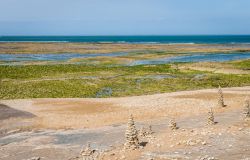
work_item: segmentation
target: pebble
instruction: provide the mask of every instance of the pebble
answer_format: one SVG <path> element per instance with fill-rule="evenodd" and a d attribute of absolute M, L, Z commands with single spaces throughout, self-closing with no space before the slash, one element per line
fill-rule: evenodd
<path fill-rule="evenodd" d="M 208 143 L 205 141 L 204 141 L 200 144 L 205 145 Z"/>
<path fill-rule="evenodd" d="M 27 160 L 41 160 L 41 157 L 33 157 L 29 159 Z"/>
<path fill-rule="evenodd" d="M 181 145 L 181 142 L 177 142 L 176 145 Z"/>
<path fill-rule="evenodd" d="M 126 158 L 123 154 L 121 157 L 121 159 L 125 159 Z"/>
<path fill-rule="evenodd" d="M 192 139 L 190 139 L 187 141 L 187 145 L 188 145 L 192 146 L 196 144 Z"/>
<path fill-rule="evenodd" d="M 116 154 L 114 153 L 110 153 L 110 156 L 114 156 Z"/>

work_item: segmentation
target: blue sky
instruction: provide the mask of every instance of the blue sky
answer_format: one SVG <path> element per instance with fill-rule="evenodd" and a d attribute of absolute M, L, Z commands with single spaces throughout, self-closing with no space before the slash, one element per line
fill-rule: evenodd
<path fill-rule="evenodd" d="M 0 35 L 175 35 L 198 34 L 250 34 L 250 0 L 0 0 Z"/>

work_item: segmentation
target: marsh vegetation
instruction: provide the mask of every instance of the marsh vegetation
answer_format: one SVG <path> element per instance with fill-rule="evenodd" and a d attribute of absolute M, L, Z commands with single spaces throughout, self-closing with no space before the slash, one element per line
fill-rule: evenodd
<path fill-rule="evenodd" d="M 1 87 L 0 94 L 0 99 L 33 98 L 79 98 L 90 97 L 95 98 L 143 95 L 167 92 L 211 88 L 217 88 L 219 84 L 223 87 L 244 86 L 250 85 L 250 61 L 247 56 L 250 49 L 249 45 L 233 45 L 229 46 L 225 45 L 190 45 L 184 44 L 180 45 L 154 44 L 106 44 L 56 43 L 0 43 L 0 51 L 7 54 L 1 54 L 0 71 L 0 83 Z M 223 51 L 223 57 L 233 57 L 238 60 L 231 61 L 215 62 L 202 62 L 203 57 L 213 57 L 216 61 L 216 55 Z M 195 61 L 189 61 L 187 57 L 195 58 L 197 53 L 202 60 Z M 165 59 L 164 64 L 154 63 Z M 184 59 L 184 61 L 170 61 L 174 59 Z M 239 60 L 242 54 L 244 59 Z M 138 62 L 150 62 L 148 63 L 137 63 Z"/>
<path fill-rule="evenodd" d="M 168 64 L 158 65 L 121 66 L 99 65 L 75 65 L 71 64 L 65 65 L 59 64 L 57 65 L 38 65 L 16 66 L 0 66 L 0 73 L 1 84 L 0 99 L 26 98 L 45 98 L 49 97 L 53 98 L 74 97 L 95 97 L 128 96 L 159 93 L 207 88 L 216 88 L 219 83 L 222 87 L 245 86 L 250 84 L 250 74 L 228 74 L 214 73 L 205 71 L 176 69 L 173 65 Z M 249 65 L 249 61 L 245 63 L 241 62 L 234 63 L 232 64 L 243 69 Z"/>

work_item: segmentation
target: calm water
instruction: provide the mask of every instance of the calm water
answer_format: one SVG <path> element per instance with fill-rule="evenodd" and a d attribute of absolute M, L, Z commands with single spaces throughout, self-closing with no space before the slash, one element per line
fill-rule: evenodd
<path fill-rule="evenodd" d="M 232 53 L 228 54 L 222 53 L 204 54 L 196 54 L 181 56 L 175 57 L 165 58 L 150 60 L 138 60 L 131 63 L 130 65 L 136 65 L 155 64 L 163 64 L 177 62 L 221 62 L 235 60 L 246 59 L 250 58 L 250 52 L 246 52 L 248 53 Z"/>
<path fill-rule="evenodd" d="M 128 54 L 129 53 L 119 52 L 118 53 L 114 53 L 98 54 L 81 54 L 75 53 L 51 54 L 0 54 L 0 60 L 2 61 L 9 62 L 13 62 L 32 61 L 62 61 L 69 60 L 73 58 L 86 58 L 102 56 L 103 57 L 113 57 L 124 56 Z"/>
<path fill-rule="evenodd" d="M 0 42 L 80 42 L 101 43 L 199 43 L 220 44 L 225 44 L 230 43 L 228 44 L 237 43 L 250 43 L 250 35 L 239 35 L 231 36 L 227 35 L 229 36 L 0 36 Z"/>
<path fill-rule="evenodd" d="M 137 60 L 129 64 L 130 65 L 134 65 L 155 64 L 163 64 L 177 62 L 205 62 L 203 61 L 212 62 L 221 62 L 235 60 L 246 59 L 250 58 L 250 52 L 246 52 L 242 53 L 232 53 L 228 54 L 222 53 L 203 54 L 201 53 L 189 54 L 182 56 L 163 58 L 159 59 L 143 60 Z M 121 53 L 117 52 L 119 53 L 98 54 L 79 54 L 75 53 L 53 54 L 0 54 L 0 61 L 7 62 L 7 63 L 12 62 L 19 62 L 21 63 L 27 61 L 66 61 L 75 58 L 85 58 L 102 56 L 111 57 L 115 57 L 124 56 L 128 55 L 128 53 L 122 52 Z"/>

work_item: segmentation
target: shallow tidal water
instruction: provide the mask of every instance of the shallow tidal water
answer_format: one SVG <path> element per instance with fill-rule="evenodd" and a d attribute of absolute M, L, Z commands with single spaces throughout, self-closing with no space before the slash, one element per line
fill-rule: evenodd
<path fill-rule="evenodd" d="M 172 57 L 158 59 L 146 60 L 137 60 L 131 63 L 130 65 L 140 65 L 159 64 L 164 64 L 178 62 L 222 62 L 236 60 L 246 59 L 250 58 L 250 52 L 245 52 L 247 53 L 222 53 L 204 54 L 199 53 L 195 54 L 191 54 L 182 56 Z"/>
<path fill-rule="evenodd" d="M 100 57 L 113 57 L 124 56 L 128 54 L 129 53 L 120 52 L 116 52 L 118 53 L 111 53 L 101 54 L 103 53 L 95 54 L 88 54 L 70 53 L 54 53 L 42 54 L 0 54 L 0 60 L 2 61 L 11 62 L 16 61 L 14 62 L 29 61 L 62 61 L 69 60 L 75 58 L 83 58 Z"/>
<path fill-rule="evenodd" d="M 0 54 L 0 61 L 3 63 L 0 65 L 10 65 L 13 63 L 22 65 L 24 61 L 25 62 L 29 62 L 48 61 L 60 62 L 61 61 L 67 61 L 76 58 L 80 58 L 85 59 L 83 58 L 100 57 L 119 57 L 128 55 L 130 53 L 122 52 L 113 52 L 115 53 L 111 53 L 101 54 L 103 53 L 95 54 L 90 54 L 68 53 L 60 53 L 52 54 L 54 53 L 44 54 Z M 164 64 L 165 64 L 177 62 L 222 62 L 236 60 L 249 59 L 250 57 L 250 52 L 246 52 L 242 53 L 196 53 L 188 54 L 181 56 L 169 57 L 157 59 L 137 60 L 134 61 L 127 65 L 133 66 L 136 65 Z"/>

